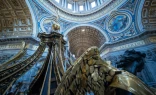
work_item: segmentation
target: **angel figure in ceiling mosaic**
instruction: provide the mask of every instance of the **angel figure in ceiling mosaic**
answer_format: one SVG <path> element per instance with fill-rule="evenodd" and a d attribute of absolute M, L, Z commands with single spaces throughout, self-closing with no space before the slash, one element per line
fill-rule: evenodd
<path fill-rule="evenodd" d="M 127 24 L 128 24 L 128 17 L 125 15 L 119 15 L 117 16 L 116 16 L 110 20 L 109 25 L 109 29 L 113 32 L 119 32 L 124 29 L 125 29 Z"/>

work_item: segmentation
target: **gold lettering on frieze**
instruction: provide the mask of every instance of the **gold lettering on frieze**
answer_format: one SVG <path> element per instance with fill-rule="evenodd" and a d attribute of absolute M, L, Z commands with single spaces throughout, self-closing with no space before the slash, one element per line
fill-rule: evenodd
<path fill-rule="evenodd" d="M 150 42 L 154 43 L 152 42 L 156 42 L 156 37 L 151 37 L 149 38 Z"/>
<path fill-rule="evenodd" d="M 17 48 L 15 49 L 19 48 L 18 49 L 22 48 L 22 45 L 1 45 L 0 48 L 0 50 L 7 49 L 14 49 Z"/>
<path fill-rule="evenodd" d="M 112 51 L 116 51 L 119 50 L 132 48 L 137 47 L 143 45 L 145 45 L 145 42 L 143 41 L 139 41 L 132 43 L 123 45 L 116 47 L 112 48 Z"/>

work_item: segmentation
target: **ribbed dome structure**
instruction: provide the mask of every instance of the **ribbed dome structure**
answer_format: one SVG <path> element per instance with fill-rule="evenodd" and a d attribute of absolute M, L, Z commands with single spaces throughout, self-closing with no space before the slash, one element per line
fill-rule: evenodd
<path fill-rule="evenodd" d="M 72 13 L 70 12 L 77 14 L 85 14 L 94 12 L 99 9 L 101 9 L 104 5 L 109 3 L 109 2 L 113 0 L 50 0 L 49 2 L 53 3 L 54 4 L 58 7 L 63 10 Z"/>

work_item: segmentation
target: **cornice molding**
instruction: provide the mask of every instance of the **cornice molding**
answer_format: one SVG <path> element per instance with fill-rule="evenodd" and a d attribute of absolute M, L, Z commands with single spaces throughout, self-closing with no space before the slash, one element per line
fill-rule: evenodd
<path fill-rule="evenodd" d="M 19 42 L 24 41 L 27 43 L 38 44 L 39 42 L 39 41 L 32 37 L 21 37 L 19 38 L 0 38 L 0 45 L 3 44 L 11 43 L 15 43 Z"/>
<path fill-rule="evenodd" d="M 106 54 L 111 52 L 118 51 L 122 50 L 136 47 L 146 45 L 153 43 L 156 43 L 156 31 L 147 31 L 135 37 L 121 41 L 114 43 L 110 43 L 106 44 L 108 43 L 103 44 L 100 48 L 101 56 L 105 55 Z M 117 49 L 115 50 L 116 47 L 122 47 L 124 48 Z M 135 44 L 134 46 L 128 46 L 128 45 L 132 44 L 130 45 Z"/>

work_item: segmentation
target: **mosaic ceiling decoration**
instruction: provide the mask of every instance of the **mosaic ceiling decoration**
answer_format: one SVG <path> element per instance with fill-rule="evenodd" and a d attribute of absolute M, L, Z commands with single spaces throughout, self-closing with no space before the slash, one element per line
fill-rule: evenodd
<path fill-rule="evenodd" d="M 110 20 L 109 25 L 110 32 L 111 31 L 115 32 L 119 32 L 124 29 L 125 29 L 128 24 L 128 17 L 125 15 L 119 15 L 117 16 L 116 16 Z"/>
<path fill-rule="evenodd" d="M 79 14 L 73 13 L 69 11 L 64 8 L 59 8 L 57 3 L 56 0 L 51 0 L 53 1 L 47 0 L 29 0 L 33 2 L 33 4 L 32 3 L 30 4 L 35 5 L 35 8 L 33 5 L 33 8 L 39 10 L 37 11 L 34 10 L 35 16 L 36 17 L 38 21 L 37 23 L 41 32 L 45 31 L 49 31 L 51 27 L 52 22 L 50 21 L 46 21 L 43 23 L 42 24 L 43 19 L 48 18 L 51 16 L 52 16 L 56 15 L 56 11 L 57 9 L 60 16 L 60 20 L 64 22 L 60 22 L 61 28 L 60 32 L 64 35 L 64 31 L 68 30 L 75 25 L 79 26 L 79 25 L 83 24 L 87 26 L 91 25 L 90 24 L 95 26 L 99 29 L 104 32 L 105 36 L 107 36 L 108 40 L 108 42 L 117 42 L 126 39 L 131 38 L 140 34 L 141 33 L 143 33 L 138 30 L 136 23 L 137 20 L 138 22 L 138 18 L 136 18 L 136 13 L 138 12 L 137 8 L 143 4 L 139 4 L 141 0 L 116 0 L 110 1 L 110 3 L 99 10 L 98 10 L 95 12 L 87 14 Z M 142 12 L 142 18 L 143 18 L 142 22 L 144 26 L 145 29 L 154 29 L 153 27 L 155 26 L 154 21 L 155 21 L 153 15 L 154 17 L 154 7 L 155 9 L 154 3 L 156 1 L 149 0 L 145 0 L 146 4 L 144 4 L 144 8 Z M 77 2 L 81 2 L 79 1 L 68 0 L 66 1 Z M 145 14 L 149 14 L 150 13 L 149 17 Z M 147 27 L 151 27 L 152 25 L 152 28 L 145 28 Z M 60 0 L 58 1 L 62 2 L 62 0 Z M 152 8 L 152 10 L 148 9 L 151 8 Z M 81 1 L 85 2 L 83 0 Z M 149 26 L 147 25 L 148 23 L 149 25 Z"/>
<path fill-rule="evenodd" d="M 82 27 L 78 27 L 70 31 L 67 36 L 68 36 L 69 44 L 70 42 L 69 46 L 71 47 L 69 47 L 71 52 L 76 55 L 75 56 L 75 57 L 79 57 L 82 53 L 90 47 L 92 46 L 96 46 L 99 47 L 106 41 L 104 35 L 99 31 L 98 30 L 91 27 L 85 26 L 80 26 Z"/>
<path fill-rule="evenodd" d="M 2 33 L 5 34 L 5 32 L 10 32 L 8 33 L 12 32 L 16 33 L 23 32 L 28 32 L 28 34 L 31 34 L 33 26 L 30 12 L 25 1 L 26 0 L 0 0 L 0 32 L 4 32 Z"/>
<path fill-rule="evenodd" d="M 130 14 L 124 11 L 125 12 L 120 11 L 116 11 L 114 12 L 110 15 L 111 16 L 107 18 L 106 24 L 106 28 L 108 32 L 113 33 L 119 33 L 124 31 L 130 26 L 132 22 L 132 18 Z"/>

